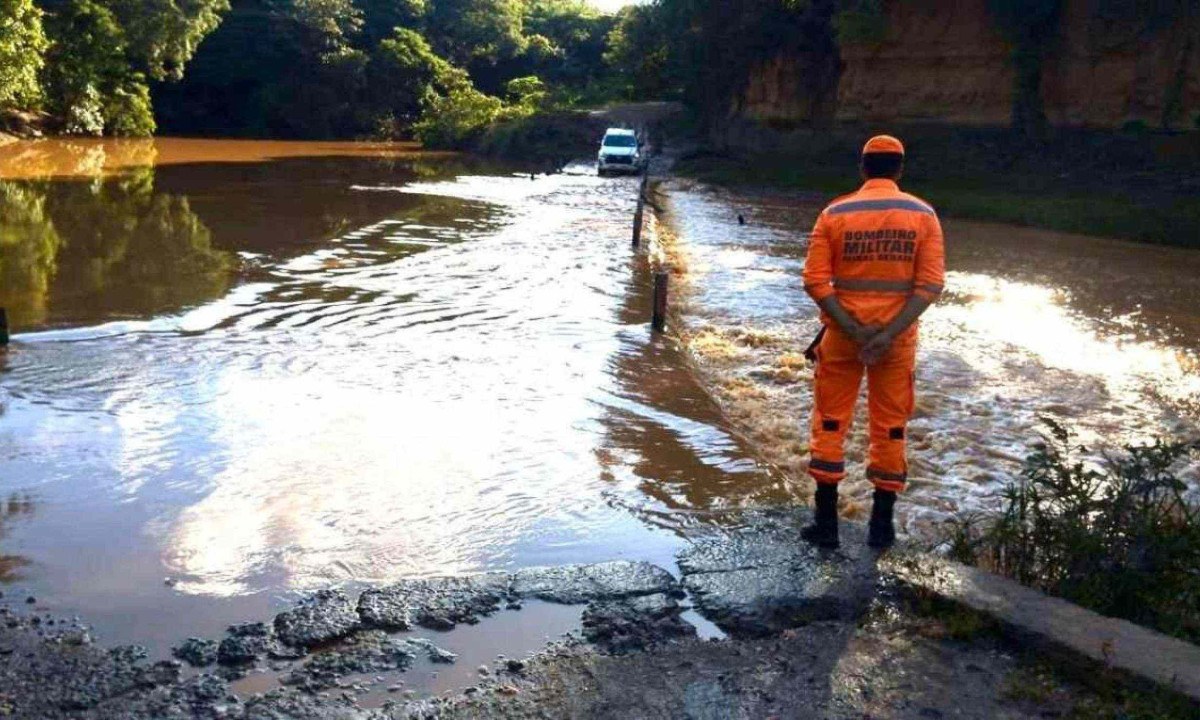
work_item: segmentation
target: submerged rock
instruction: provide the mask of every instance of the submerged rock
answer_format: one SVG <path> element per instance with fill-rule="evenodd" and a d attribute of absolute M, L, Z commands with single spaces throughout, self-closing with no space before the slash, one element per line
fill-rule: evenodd
<path fill-rule="evenodd" d="M 407 630 L 417 625 L 437 630 L 449 630 L 459 623 L 477 624 L 480 617 L 492 614 L 511 598 L 511 578 L 503 572 L 473 576 L 404 580 L 385 588 L 365 591 L 359 599 L 358 612 L 364 625 L 386 629 Z"/>
<path fill-rule="evenodd" d="M 457 659 L 457 655 L 449 651 L 437 646 L 429 640 L 421 638 L 415 638 L 408 641 L 411 645 L 424 651 L 428 660 L 433 663 L 438 664 L 453 664 Z"/>
<path fill-rule="evenodd" d="M 297 687 L 305 692 L 314 693 L 339 686 L 341 679 L 353 675 L 362 675 L 407 670 L 422 652 L 432 659 L 436 656 L 454 658 L 454 654 L 437 647 L 429 640 L 393 638 L 381 631 L 372 630 L 358 633 L 345 643 L 329 650 L 315 655 L 301 667 L 294 670 L 284 678 L 285 684 Z"/>
<path fill-rule="evenodd" d="M 614 599 L 663 593 L 674 595 L 681 594 L 678 583 L 670 572 L 646 562 L 615 561 L 597 564 L 523 569 L 513 575 L 513 590 L 518 596 L 565 604 L 581 604 L 596 600 Z"/>
<path fill-rule="evenodd" d="M 286 645 L 305 648 L 329 642 L 346 636 L 359 627 L 360 623 L 359 615 L 353 603 L 340 589 L 328 589 L 318 593 L 291 610 L 278 614 L 274 621 L 275 633 L 279 640 Z"/>
<path fill-rule="evenodd" d="M 726 536 L 701 541 L 684 550 L 679 557 L 684 584 L 702 614 L 728 632 L 754 635 L 771 633 L 820 620 L 854 619 L 866 610 L 877 584 L 876 553 L 866 546 L 864 530 L 856 524 L 842 523 L 842 547 L 835 551 L 820 550 L 800 538 L 799 530 L 811 517 L 806 510 L 765 513 L 748 527 Z"/>

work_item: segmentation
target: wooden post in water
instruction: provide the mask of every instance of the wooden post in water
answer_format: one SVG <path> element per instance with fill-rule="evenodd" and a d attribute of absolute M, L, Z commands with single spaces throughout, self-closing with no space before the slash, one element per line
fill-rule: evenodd
<path fill-rule="evenodd" d="M 665 271 L 656 271 L 654 275 L 654 284 L 652 329 L 657 332 L 662 332 L 665 326 L 668 304 L 668 295 L 669 273 Z"/>
<path fill-rule="evenodd" d="M 639 196 L 634 217 L 632 239 L 632 246 L 635 248 L 639 247 L 641 238 L 644 210 L 644 200 Z"/>
<path fill-rule="evenodd" d="M 9 328 L 6 308 L 0 307 L 0 347 L 9 344 Z"/>

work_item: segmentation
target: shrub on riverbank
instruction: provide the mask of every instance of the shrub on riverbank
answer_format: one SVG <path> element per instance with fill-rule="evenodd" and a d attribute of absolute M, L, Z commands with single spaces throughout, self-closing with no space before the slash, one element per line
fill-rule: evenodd
<path fill-rule="evenodd" d="M 1027 460 L 1021 476 L 1002 490 L 1003 507 L 998 517 L 967 516 L 948 522 L 945 543 L 952 558 L 988 569 L 1109 616 L 1123 618 L 1193 642 L 1200 641 L 1200 505 L 1177 474 L 1180 465 L 1200 450 L 1200 442 L 1164 442 L 1128 446 L 1120 454 L 1106 454 L 1100 463 L 1086 462 L 1087 449 L 1075 444 L 1068 429 L 1048 420 L 1049 433 Z"/>

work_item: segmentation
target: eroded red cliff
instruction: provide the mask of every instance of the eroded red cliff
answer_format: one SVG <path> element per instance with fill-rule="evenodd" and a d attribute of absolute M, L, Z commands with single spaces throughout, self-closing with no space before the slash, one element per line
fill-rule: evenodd
<path fill-rule="evenodd" d="M 1006 125 L 1010 120 L 1013 92 L 1011 49 L 988 11 L 987 0 L 885 1 L 886 30 L 880 40 L 842 44 L 842 74 L 835 86 L 836 117 L 841 120 L 884 121 L 930 120 L 979 125 Z M 1180 12 L 1164 17 L 1115 17 L 1105 12 L 1101 0 L 1065 0 L 1057 39 L 1042 69 L 1042 94 L 1048 119 L 1052 124 L 1118 127 L 1132 120 L 1152 126 L 1192 127 L 1200 114 L 1200 11 Z M 830 99 L 812 95 L 821 85 L 806 81 L 809 60 L 783 52 L 752 70 L 735 112 L 743 117 L 772 122 L 804 122 L 814 118 L 814 108 L 826 107 Z"/>

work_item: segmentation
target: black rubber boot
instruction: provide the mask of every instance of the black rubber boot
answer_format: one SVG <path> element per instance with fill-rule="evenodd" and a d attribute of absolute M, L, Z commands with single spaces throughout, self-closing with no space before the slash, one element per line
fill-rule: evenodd
<path fill-rule="evenodd" d="M 893 512 L 897 494 L 892 491 L 875 489 L 871 517 L 869 522 L 868 545 L 873 548 L 881 549 L 891 547 L 895 541 L 895 533 L 893 521 Z"/>
<path fill-rule="evenodd" d="M 837 503 L 838 497 L 838 488 L 836 484 L 818 483 L 816 489 L 814 522 L 801 530 L 801 536 L 807 541 L 819 547 L 832 549 L 839 547 Z"/>

